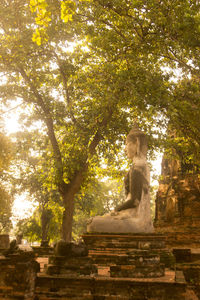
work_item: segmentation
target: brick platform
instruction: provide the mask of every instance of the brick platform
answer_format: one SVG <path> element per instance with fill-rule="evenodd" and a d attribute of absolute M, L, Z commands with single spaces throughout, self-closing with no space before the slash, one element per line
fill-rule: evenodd
<path fill-rule="evenodd" d="M 84 241 L 88 248 L 90 255 L 99 268 L 102 266 L 110 266 L 110 276 L 118 278 L 151 278 L 164 276 L 164 271 L 165 267 L 161 260 L 162 253 L 165 253 L 166 257 L 168 252 L 165 246 L 165 237 L 159 234 L 114 234 L 104 233 L 100 234 L 92 233 L 83 234 Z"/>
<path fill-rule="evenodd" d="M 133 279 L 101 277 L 91 277 L 87 276 L 81 277 L 49 276 L 45 275 L 37 276 L 35 295 L 35 300 L 51 300 L 55 299 L 66 300 L 70 299 L 93 300 L 101 299 L 106 300 L 145 300 L 149 299 L 158 300 L 190 300 L 184 296 L 187 294 L 187 287 L 185 283 L 175 283 L 173 275 L 165 276 L 159 279 Z"/>

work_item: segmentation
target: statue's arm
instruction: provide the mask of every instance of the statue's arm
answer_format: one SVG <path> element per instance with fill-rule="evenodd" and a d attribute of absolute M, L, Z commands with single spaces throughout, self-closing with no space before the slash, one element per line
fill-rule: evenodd
<path fill-rule="evenodd" d="M 125 183 L 128 185 L 125 185 L 126 197 L 126 201 L 119 206 L 114 210 L 119 211 L 131 208 L 137 207 L 141 199 L 144 177 L 142 173 L 139 170 L 131 169 L 128 174 L 128 183 Z"/>
<path fill-rule="evenodd" d="M 125 177 L 124 182 L 125 190 L 125 194 L 126 198 L 127 198 L 129 191 L 129 172 L 128 172 Z"/>
<path fill-rule="evenodd" d="M 129 182 L 130 188 L 130 193 L 129 195 L 130 199 L 132 202 L 133 207 L 137 206 L 141 200 L 142 194 L 143 185 L 144 181 L 144 177 L 140 170 L 134 169 L 133 169 L 130 174 Z"/>

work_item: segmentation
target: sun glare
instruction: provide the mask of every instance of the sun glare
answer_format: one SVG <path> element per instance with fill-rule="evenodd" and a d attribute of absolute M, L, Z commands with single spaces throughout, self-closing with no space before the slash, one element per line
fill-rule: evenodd
<path fill-rule="evenodd" d="M 13 115 L 6 119 L 5 122 L 5 129 L 7 134 L 10 134 L 15 132 L 19 130 L 20 128 L 20 126 L 18 122 L 18 118 L 16 114 L 13 114 Z"/>
<path fill-rule="evenodd" d="M 14 201 L 12 209 L 13 217 L 13 221 L 15 224 L 16 220 L 27 218 L 31 216 L 36 207 L 38 203 L 34 204 L 31 201 L 27 200 L 28 195 L 25 192 L 24 194 L 18 195 L 17 196 Z"/>
<path fill-rule="evenodd" d="M 8 107 L 2 105 L 2 113 L 3 121 L 2 119 L 3 129 L 7 135 L 14 133 L 20 130 L 21 127 L 19 122 L 20 110 L 21 112 L 20 107 L 22 103 L 22 101 L 21 99 L 17 99 L 13 101 L 12 101 Z"/>

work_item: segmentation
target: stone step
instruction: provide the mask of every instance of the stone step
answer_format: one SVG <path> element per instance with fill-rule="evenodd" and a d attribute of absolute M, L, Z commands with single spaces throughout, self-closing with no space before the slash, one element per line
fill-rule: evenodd
<path fill-rule="evenodd" d="M 44 247 L 32 246 L 32 248 L 35 254 L 39 257 L 46 257 L 53 254 L 54 252 L 54 248 L 52 247 Z"/>
<path fill-rule="evenodd" d="M 133 255 L 144 254 L 148 254 L 149 250 L 133 249 L 126 249 L 114 248 L 116 249 L 110 248 L 99 248 L 97 249 L 89 250 L 89 256 L 93 257 L 93 254 L 97 254 L 114 255 Z"/>
<path fill-rule="evenodd" d="M 91 297 L 92 293 L 92 286 L 93 278 L 90 277 L 86 278 L 80 278 L 77 276 L 63 276 L 65 275 L 56 276 L 38 275 L 36 281 L 36 286 L 35 291 L 36 299 L 40 300 L 45 299 L 94 299 Z"/>
<path fill-rule="evenodd" d="M 104 249 L 111 248 L 116 249 L 114 248 L 125 249 L 141 249 L 145 250 L 152 249 L 164 249 L 165 247 L 165 238 L 163 235 L 157 234 L 103 234 L 87 233 L 82 236 L 89 250 L 104 248 Z"/>
<path fill-rule="evenodd" d="M 117 295 L 88 295 L 83 295 L 79 296 L 70 294 L 71 295 L 64 294 L 66 295 L 57 295 L 57 296 L 54 294 L 49 294 L 47 295 L 37 295 L 37 300 L 53 300 L 57 299 L 62 300 L 68 300 L 72 299 L 77 300 L 130 300 L 130 297 L 128 297 Z M 58 297 L 60 298 L 55 298 Z"/>
<path fill-rule="evenodd" d="M 183 263 L 181 264 L 177 264 L 176 268 L 178 271 L 182 271 L 184 275 L 186 282 L 190 284 L 200 284 L 200 264 L 196 263 Z"/>
<path fill-rule="evenodd" d="M 48 264 L 47 269 L 47 274 L 50 275 L 58 274 L 81 275 L 88 275 L 97 274 L 97 267 L 94 265 L 62 265 L 64 266 Z"/>
<path fill-rule="evenodd" d="M 199 262 L 200 260 L 200 254 L 199 253 L 195 253 L 193 254 L 192 252 L 191 257 L 191 262 Z"/>
<path fill-rule="evenodd" d="M 165 268 L 164 265 L 157 265 L 151 264 L 153 265 L 144 266 L 124 265 L 110 266 L 110 277 L 121 278 L 158 278 L 164 276 L 165 272 Z"/>
<path fill-rule="evenodd" d="M 130 300 L 130 297 L 123 296 L 117 295 L 102 295 L 104 296 L 98 295 L 94 295 L 94 298 L 92 299 L 97 300 Z M 134 299 L 138 300 L 135 298 L 134 298 Z"/>
<path fill-rule="evenodd" d="M 166 248 L 164 244 L 165 243 L 152 241 L 142 242 L 139 241 L 135 242 L 129 242 L 125 243 L 121 242 L 120 243 L 115 241 L 110 242 L 104 241 L 95 241 L 92 243 L 87 242 L 87 246 L 89 250 L 102 249 L 111 249 L 121 250 L 128 249 L 126 250 L 133 249 L 140 249 L 144 250 L 153 249 L 164 249 Z"/>
<path fill-rule="evenodd" d="M 24 296 L 25 296 L 24 292 L 16 291 L 12 287 L 4 286 L 0 286 L 0 299 L 17 300 L 17 299 L 20 300 L 24 300 Z"/>
<path fill-rule="evenodd" d="M 86 294 L 82 293 L 78 295 L 78 294 L 73 291 L 59 292 L 47 292 L 43 293 L 42 291 L 37 291 L 37 300 L 53 300 L 57 299 L 62 300 L 70 299 L 83 300 L 92 300 L 94 299 L 93 295 L 89 294 Z"/>
<path fill-rule="evenodd" d="M 184 271 L 176 270 L 175 275 L 175 281 L 181 283 L 186 283 L 185 278 L 183 272 Z"/>
<path fill-rule="evenodd" d="M 80 265 L 92 264 L 93 262 L 92 258 L 87 256 L 79 257 L 71 257 L 59 256 L 51 255 L 53 256 L 49 256 L 49 264 L 60 265 L 60 266 L 67 265 L 65 266 Z"/>
<path fill-rule="evenodd" d="M 99 265 L 108 265 L 113 264 L 122 265 L 130 265 L 132 264 L 140 266 L 141 265 L 148 265 L 153 263 L 157 266 L 160 262 L 160 256 L 156 254 L 151 254 L 143 253 L 139 255 L 139 252 L 138 255 L 131 256 L 129 255 L 111 255 L 93 254 L 92 256 L 95 263 Z"/>
<path fill-rule="evenodd" d="M 166 280 L 166 278 L 154 279 L 136 279 L 120 278 L 122 279 L 114 278 L 105 278 L 75 277 L 67 278 L 63 276 L 39 276 L 36 281 L 36 299 L 39 300 L 69 299 L 106 300 L 119 300 L 123 299 L 125 300 L 129 299 L 140 300 L 150 299 L 159 300 L 176 300 L 185 299 L 184 297 L 186 290 L 186 285 L 182 283 L 177 283 L 170 279 Z"/>
<path fill-rule="evenodd" d="M 175 257 L 177 263 L 186 262 L 190 262 L 191 260 L 191 249 L 187 248 L 189 249 L 185 248 L 174 248 L 173 250 L 173 254 Z"/>

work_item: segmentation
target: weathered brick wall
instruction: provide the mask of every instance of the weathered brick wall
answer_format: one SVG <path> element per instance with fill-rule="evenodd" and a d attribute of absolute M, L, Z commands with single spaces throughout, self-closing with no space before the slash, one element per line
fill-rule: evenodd
<path fill-rule="evenodd" d="M 182 283 L 162 282 L 156 282 L 145 280 L 139 280 L 123 278 L 124 279 L 112 278 L 97 278 L 87 277 L 83 278 L 79 277 L 75 278 L 54 276 L 48 277 L 42 276 L 37 278 L 36 291 L 35 300 L 47 300 L 58 299 L 62 300 L 73 299 L 79 299 L 92 300 L 96 299 L 113 300 L 119 299 L 128 300 L 134 299 L 139 300 L 191 300 L 191 298 L 186 298 L 187 288 L 186 284 Z M 193 300 L 197 300 L 197 298 L 193 298 Z"/>
<path fill-rule="evenodd" d="M 9 235 L 7 234 L 0 234 L 0 253 L 4 250 L 9 248 Z"/>
<path fill-rule="evenodd" d="M 162 181 L 160 183 L 157 195 L 156 202 L 156 208 L 155 225 L 162 227 L 175 226 L 173 225 L 182 226 L 195 227 L 200 225 L 200 176 L 192 174 L 185 175 L 181 175 L 172 177 L 171 178 L 167 177 Z"/>
<path fill-rule="evenodd" d="M 176 281 L 172 271 L 169 275 L 159 278 L 111 278 L 110 276 L 84 275 L 76 270 L 76 274 L 59 272 L 55 274 L 51 275 L 43 273 L 38 274 L 38 265 L 35 260 L 35 256 L 33 252 L 19 252 L 0 256 L 0 299 L 15 300 L 50 300 L 57 299 L 61 300 L 74 299 L 83 299 L 88 300 L 97 299 L 112 300 L 121 299 L 126 300 L 130 299 L 143 300 L 198 300 L 199 290 L 199 280 L 191 267 L 189 269 L 185 267 L 184 271 L 186 275 L 189 285 L 184 281 Z M 80 264 L 81 257 L 77 260 L 71 261 L 73 269 L 77 269 Z M 58 265 L 62 271 L 64 264 Z M 195 279 L 195 284 L 190 281 Z M 85 263 L 85 257 L 83 257 L 83 263 Z"/>
<path fill-rule="evenodd" d="M 34 297 L 35 285 L 35 281 L 36 275 L 39 270 L 39 264 L 35 261 L 34 257 L 34 253 L 28 253 L 20 253 L 10 254 L 6 256 L 0 256 L 0 299 L 7 299 L 11 300 L 16 299 L 20 300 L 25 299 L 33 299 Z"/>
<path fill-rule="evenodd" d="M 162 175 L 163 177 L 159 185 L 156 200 L 156 210 L 154 226 L 159 233 L 167 234 L 167 242 L 170 247 L 183 246 L 200 247 L 200 175 L 198 174 L 186 173 L 184 174 L 179 171 L 169 171 L 164 170 Z"/>

